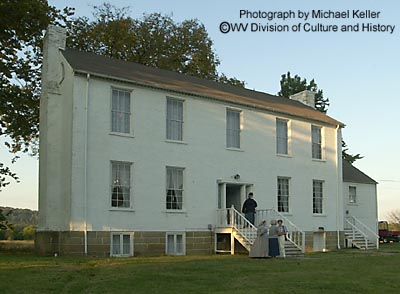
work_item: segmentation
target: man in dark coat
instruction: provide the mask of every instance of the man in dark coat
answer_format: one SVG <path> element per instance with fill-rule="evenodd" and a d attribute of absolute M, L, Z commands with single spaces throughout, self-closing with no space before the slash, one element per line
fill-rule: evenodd
<path fill-rule="evenodd" d="M 253 199 L 253 192 L 249 192 L 248 197 L 243 204 L 242 211 L 245 215 L 245 217 L 248 221 L 254 225 L 255 217 L 255 210 L 257 206 L 257 202 Z"/>

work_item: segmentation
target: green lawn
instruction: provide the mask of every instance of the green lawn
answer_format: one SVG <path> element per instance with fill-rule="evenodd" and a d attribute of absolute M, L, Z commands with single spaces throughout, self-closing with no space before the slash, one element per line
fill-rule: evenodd
<path fill-rule="evenodd" d="M 101 258 L 41 257 L 30 255 L 0 255 L 0 285 L 1 293 L 400 293 L 400 243 L 382 245 L 379 251 L 363 251 L 347 249 L 336 252 L 307 254 L 304 258 L 272 259 L 250 259 L 244 255 L 234 256 L 178 257 L 138 258 Z"/>

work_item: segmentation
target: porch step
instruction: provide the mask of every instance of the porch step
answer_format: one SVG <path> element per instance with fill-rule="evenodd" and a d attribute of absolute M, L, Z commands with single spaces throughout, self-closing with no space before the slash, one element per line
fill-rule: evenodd
<path fill-rule="evenodd" d="M 233 234 L 234 238 L 239 241 L 239 242 L 246 250 L 250 252 L 251 246 L 252 248 L 252 243 L 251 243 L 238 232 L 236 231 L 234 231 Z"/>
<path fill-rule="evenodd" d="M 301 257 L 305 255 L 302 252 L 302 251 L 289 241 L 286 241 L 285 244 L 285 251 L 286 257 Z M 251 243 L 247 241 L 244 237 L 239 234 L 240 233 L 235 232 L 234 235 L 235 239 L 239 241 L 248 252 L 250 252 L 252 245 Z"/>
<path fill-rule="evenodd" d="M 302 252 L 302 251 L 289 241 L 285 241 L 285 251 L 286 257 L 301 257 L 305 255 Z"/>
<path fill-rule="evenodd" d="M 352 229 L 345 229 L 344 231 L 344 235 L 346 239 L 350 240 L 352 244 L 353 245 L 357 248 L 364 250 L 369 249 L 377 249 L 376 243 L 372 242 L 372 241 L 367 239 L 367 240 L 365 238 L 361 233 L 356 231 L 354 232 L 353 233 Z M 367 246 L 366 246 L 365 242 L 367 241 Z"/>

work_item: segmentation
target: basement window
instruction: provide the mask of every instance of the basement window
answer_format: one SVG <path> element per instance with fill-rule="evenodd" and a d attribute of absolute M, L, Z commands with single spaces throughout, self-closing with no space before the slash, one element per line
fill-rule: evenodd
<path fill-rule="evenodd" d="M 169 255 L 185 255 L 185 234 L 183 233 L 166 233 L 166 254 Z"/>
<path fill-rule="evenodd" d="M 119 257 L 126 257 L 133 256 L 133 233 L 121 232 L 112 232 L 111 235 L 111 245 L 110 256 Z"/>

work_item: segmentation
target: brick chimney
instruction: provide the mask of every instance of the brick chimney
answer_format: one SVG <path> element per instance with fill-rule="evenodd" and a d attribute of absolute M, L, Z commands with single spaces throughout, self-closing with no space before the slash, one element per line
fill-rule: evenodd
<path fill-rule="evenodd" d="M 306 105 L 315 109 L 315 93 L 311 91 L 307 90 L 304 90 L 289 97 L 290 99 L 298 101 Z"/>

